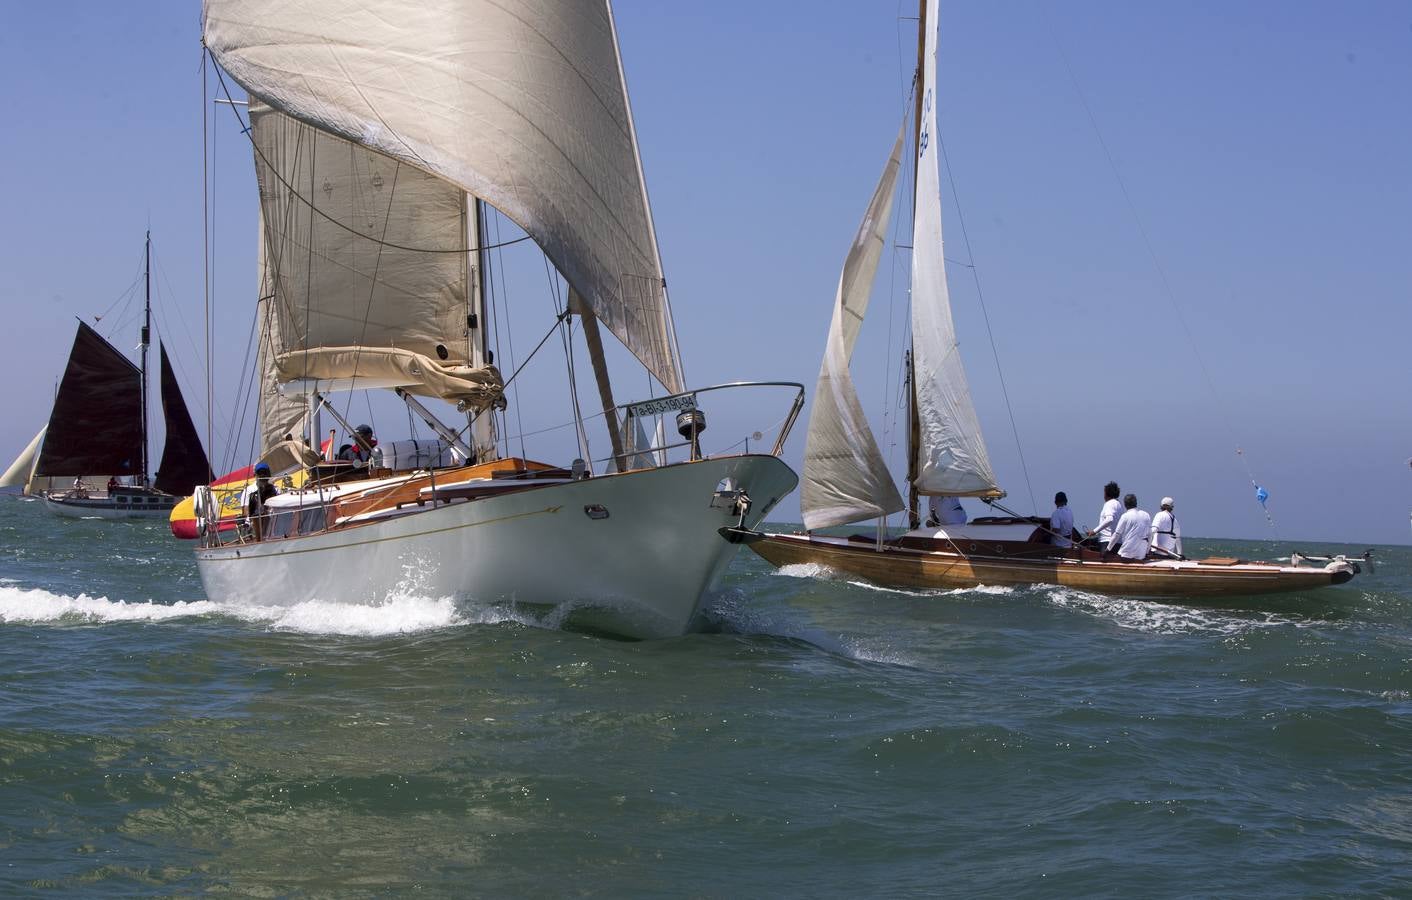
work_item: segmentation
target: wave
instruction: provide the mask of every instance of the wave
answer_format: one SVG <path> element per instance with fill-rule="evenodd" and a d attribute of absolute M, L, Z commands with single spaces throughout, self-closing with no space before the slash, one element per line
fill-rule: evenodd
<path fill-rule="evenodd" d="M 495 624 L 507 621 L 523 621 L 512 612 L 492 608 L 463 610 L 450 597 L 434 598 L 408 594 L 391 596 L 383 602 L 363 605 L 310 600 L 286 606 L 243 605 L 202 600 L 165 603 L 150 601 L 131 602 L 81 594 L 75 597 L 38 589 L 26 589 L 9 584 L 0 585 L 0 624 L 27 625 L 63 625 L 167 621 L 188 618 L 213 617 L 231 618 L 277 631 L 358 636 L 375 636 L 413 633 L 471 624 Z"/>
<path fill-rule="evenodd" d="M 763 606 L 759 597 L 753 597 L 740 590 L 727 590 L 715 594 L 704 610 L 707 619 L 715 629 L 731 634 L 762 635 L 809 644 L 828 654 L 862 662 L 914 667 L 916 661 L 891 651 L 873 648 L 856 638 L 832 634 L 809 621 L 803 612 L 784 604 Z"/>
<path fill-rule="evenodd" d="M 1279 627 L 1302 627 L 1310 623 L 1278 614 L 1252 612 L 1236 613 L 1182 606 L 1147 600 L 1126 599 L 1057 586 L 1040 586 L 1039 590 L 1049 603 L 1062 608 L 1084 613 L 1107 620 L 1118 627 L 1160 634 L 1185 634 L 1200 633 L 1222 635 L 1239 635 L 1255 630 Z"/>

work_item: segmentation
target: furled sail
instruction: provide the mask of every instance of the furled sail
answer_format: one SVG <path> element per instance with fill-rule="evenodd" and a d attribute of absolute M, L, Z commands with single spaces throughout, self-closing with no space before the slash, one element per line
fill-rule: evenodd
<path fill-rule="evenodd" d="M 411 356 L 427 377 L 395 382 L 413 392 L 455 401 L 482 394 L 486 384 L 498 384 L 499 374 L 489 367 L 469 367 L 465 193 L 460 188 L 406 164 L 314 128 L 255 102 L 250 111 L 265 240 L 264 258 L 273 298 L 268 310 L 274 362 L 280 382 L 301 378 L 376 380 L 393 368 L 404 375 L 408 367 L 397 361 Z M 306 365 L 317 356 L 323 363 L 317 375 Z M 457 387 L 468 371 L 474 385 Z"/>
<path fill-rule="evenodd" d="M 849 362 L 865 316 L 890 217 L 905 132 L 904 124 L 848 253 L 839 282 L 825 353 L 814 396 L 804 459 L 804 476 L 801 487 L 801 510 L 805 527 L 811 530 L 887 515 L 904 507 L 863 411 L 849 373 Z"/>
<path fill-rule="evenodd" d="M 43 446 L 34 471 L 39 475 L 138 474 L 141 466 L 142 438 L 140 370 L 86 324 L 80 321 L 71 354 L 56 397 Z"/>
<path fill-rule="evenodd" d="M 19 486 L 27 486 L 32 476 L 37 456 L 47 428 L 42 428 L 26 446 L 10 466 L 0 477 L 0 488 Z"/>
<path fill-rule="evenodd" d="M 220 65 L 254 97 L 313 126 L 433 174 L 491 203 L 527 232 L 602 321 L 671 392 L 682 389 L 679 361 L 609 6 L 606 0 L 551 0 L 510 4 L 495 0 L 205 0 L 205 42 Z M 313 181 L 315 199 L 322 197 L 323 179 Z M 399 347 L 426 354 L 432 349 L 398 343 Z M 383 174 L 384 193 L 390 188 L 391 170 Z M 267 228 L 277 227 L 267 208 Z M 329 346 L 357 342 L 327 340 Z"/>
<path fill-rule="evenodd" d="M 929 27 L 925 39 L 922 88 L 923 96 L 919 129 L 912 262 L 912 306 L 914 395 L 921 434 L 914 448 L 917 477 L 914 484 L 920 493 L 965 496 L 1003 496 L 994 478 L 972 401 L 952 320 L 944 266 L 935 103 L 937 28 Z M 936 23 L 938 0 L 927 0 L 926 21 Z"/>
<path fill-rule="evenodd" d="M 186 406 L 164 346 L 160 345 L 160 386 L 165 425 L 165 442 L 162 457 L 154 479 L 156 490 L 179 496 L 191 495 L 195 485 L 210 483 L 212 474 L 197 431 Z"/>

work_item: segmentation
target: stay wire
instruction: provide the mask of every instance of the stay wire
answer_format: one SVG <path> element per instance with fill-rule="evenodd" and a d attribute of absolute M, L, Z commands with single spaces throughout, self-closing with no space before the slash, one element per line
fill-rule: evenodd
<path fill-rule="evenodd" d="M 1212 397 L 1219 403 L 1221 396 L 1178 301 L 1167 274 L 1156 252 L 1146 228 L 1089 104 L 1071 63 L 1043 4 L 1037 4 L 1053 43 L 1115 180 L 1158 277 L 1165 298 L 1173 310 Z M 1253 476 L 1229 414 L 1221 414 L 1228 434 L 1236 446 L 1236 451 L 1252 484 L 1259 487 Z M 1265 508 L 1265 516 L 1273 531 L 1276 527 L 1273 518 Z"/>
<path fill-rule="evenodd" d="M 1038 507 L 1035 497 L 1003 371 L 1000 361 L 977 268 L 974 263 L 974 256 L 965 222 L 961 203 L 946 149 L 945 141 L 938 128 L 938 141 L 956 209 L 956 216 L 970 263 L 968 267 L 971 272 L 983 318 L 1015 444 L 1032 507 L 1037 513 Z"/>

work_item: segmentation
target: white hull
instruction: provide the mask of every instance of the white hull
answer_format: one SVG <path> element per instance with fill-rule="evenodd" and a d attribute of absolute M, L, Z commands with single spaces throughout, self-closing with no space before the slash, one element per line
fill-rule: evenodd
<path fill-rule="evenodd" d="M 372 605 L 402 593 L 485 603 L 504 603 L 536 609 L 567 609 L 570 624 L 637 638 L 677 636 L 693 628 L 705 599 L 738 549 L 716 531 L 738 521 L 731 509 L 710 506 L 719 482 L 728 476 L 754 500 L 744 524 L 752 528 L 798 482 L 794 472 L 774 456 L 752 455 L 721 458 L 531 488 L 520 492 L 431 508 L 403 517 L 300 537 L 198 549 L 198 567 L 208 598 L 225 603 L 288 605 L 310 600 Z M 584 508 L 597 505 L 607 509 L 607 518 L 590 518 Z"/>
<path fill-rule="evenodd" d="M 57 495 L 44 494 L 43 501 L 48 510 L 62 517 L 76 518 L 130 519 L 165 520 L 170 516 L 175 498 L 168 498 L 171 502 L 161 502 L 146 506 L 120 504 L 111 497 L 104 495 L 94 495 L 81 499 Z"/>

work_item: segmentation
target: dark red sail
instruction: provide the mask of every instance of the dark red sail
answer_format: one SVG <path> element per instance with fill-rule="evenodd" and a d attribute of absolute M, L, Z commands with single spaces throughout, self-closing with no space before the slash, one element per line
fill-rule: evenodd
<path fill-rule="evenodd" d="M 89 326 L 81 321 L 60 386 L 35 472 L 44 476 L 121 475 L 141 474 L 142 431 L 139 369 Z"/>
<path fill-rule="evenodd" d="M 160 464 L 155 477 L 155 487 L 160 491 L 181 496 L 191 494 L 195 485 L 210 483 L 212 476 L 207 457 L 184 401 L 164 347 L 160 345 L 160 378 L 161 396 L 165 422 L 166 440 Z"/>

